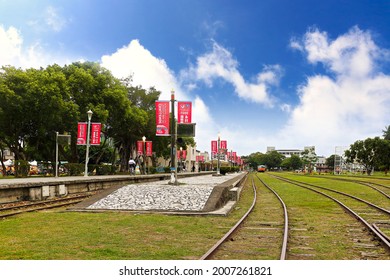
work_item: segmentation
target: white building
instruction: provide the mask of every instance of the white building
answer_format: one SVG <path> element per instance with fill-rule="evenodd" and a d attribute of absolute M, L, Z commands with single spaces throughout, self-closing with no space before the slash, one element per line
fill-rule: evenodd
<path fill-rule="evenodd" d="M 312 149 L 315 153 L 315 146 L 305 146 L 303 150 L 297 149 L 277 149 L 274 147 L 270 146 L 268 147 L 267 148 L 267 153 L 274 151 L 276 151 L 281 154 L 288 158 L 289 157 L 293 156 L 291 155 L 296 155 L 300 157 L 301 157 L 301 155 L 305 150 Z"/>

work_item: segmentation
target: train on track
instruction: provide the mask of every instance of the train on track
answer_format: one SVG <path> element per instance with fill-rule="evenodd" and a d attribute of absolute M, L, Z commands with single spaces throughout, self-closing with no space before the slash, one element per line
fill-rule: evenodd
<path fill-rule="evenodd" d="M 264 165 L 258 165 L 257 170 L 259 172 L 265 172 L 266 170 L 266 166 Z"/>

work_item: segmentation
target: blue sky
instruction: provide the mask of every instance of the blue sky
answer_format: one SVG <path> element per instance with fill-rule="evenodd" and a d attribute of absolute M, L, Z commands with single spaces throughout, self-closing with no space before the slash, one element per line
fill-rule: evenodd
<path fill-rule="evenodd" d="M 330 156 L 337 146 L 348 146 L 357 140 L 381 135 L 383 130 L 390 122 L 390 1 L 352 0 L 339 1 L 279 0 L 202 1 L 179 0 L 116 0 L 10 1 L 0 0 L 0 65 L 12 65 L 24 68 L 45 66 L 53 63 L 68 64 L 78 60 L 99 62 L 119 78 L 133 74 L 134 85 L 153 86 L 162 91 L 161 100 L 169 99 L 171 89 L 175 90 L 177 99 L 193 101 L 193 121 L 197 123 L 196 142 L 200 151 L 210 151 L 210 141 L 216 139 L 219 131 L 223 140 L 228 140 L 228 147 L 244 156 L 256 151 L 265 152 L 268 145 L 281 149 L 315 146 L 318 155 Z"/>

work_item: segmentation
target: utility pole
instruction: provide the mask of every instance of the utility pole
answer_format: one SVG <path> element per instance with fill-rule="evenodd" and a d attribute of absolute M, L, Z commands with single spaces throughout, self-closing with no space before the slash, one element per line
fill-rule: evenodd
<path fill-rule="evenodd" d="M 171 179 L 170 184 L 174 184 L 175 186 L 178 182 L 177 181 L 177 167 L 176 146 L 176 141 L 177 135 L 176 131 L 175 110 L 174 111 L 175 105 L 175 98 L 174 91 L 172 88 L 171 95 L 171 111 L 172 113 L 170 127 L 171 125 L 171 175 Z"/>

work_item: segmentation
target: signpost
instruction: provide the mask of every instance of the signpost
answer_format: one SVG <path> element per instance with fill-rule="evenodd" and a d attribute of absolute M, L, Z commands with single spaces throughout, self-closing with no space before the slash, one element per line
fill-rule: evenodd
<path fill-rule="evenodd" d="M 189 101 L 178 101 L 178 121 L 176 121 L 175 116 L 175 97 L 174 90 L 171 91 L 171 119 L 169 112 L 169 101 L 155 101 L 156 111 L 156 136 L 171 136 L 171 177 L 170 184 L 178 185 L 177 176 L 177 157 L 176 144 L 178 135 L 183 136 L 195 136 L 195 125 L 192 121 L 192 103 Z"/>
<path fill-rule="evenodd" d="M 57 132 L 56 133 L 56 156 L 55 173 L 55 177 L 58 177 L 58 165 L 59 159 L 58 146 L 61 145 L 70 145 L 71 143 L 71 135 L 62 135 Z"/>

